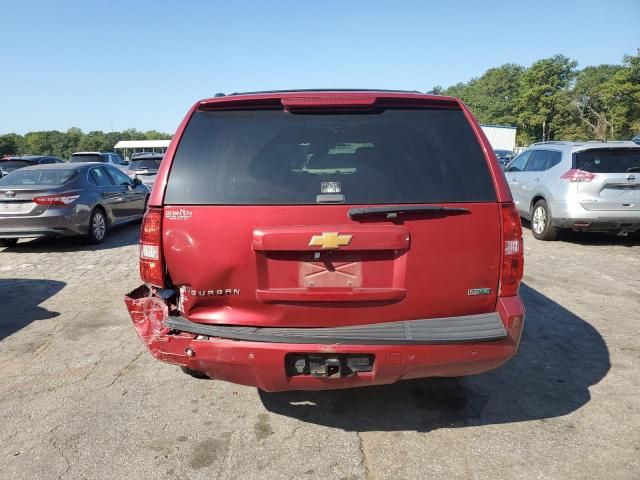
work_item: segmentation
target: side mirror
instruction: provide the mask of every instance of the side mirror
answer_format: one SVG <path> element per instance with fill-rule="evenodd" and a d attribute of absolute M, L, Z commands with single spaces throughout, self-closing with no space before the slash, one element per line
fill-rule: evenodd
<path fill-rule="evenodd" d="M 134 188 L 142 184 L 142 181 L 137 177 L 132 180 Z"/>

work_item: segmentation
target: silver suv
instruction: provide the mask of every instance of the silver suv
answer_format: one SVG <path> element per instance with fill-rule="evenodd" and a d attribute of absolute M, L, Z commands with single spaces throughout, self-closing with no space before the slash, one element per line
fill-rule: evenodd
<path fill-rule="evenodd" d="M 640 230 L 640 146 L 632 142 L 561 142 L 552 141 L 533 144 L 507 165 L 505 172 L 516 206 L 521 216 L 531 221 L 531 227 L 534 237 L 540 240 L 554 240 L 561 229 L 616 232 L 623 235 Z"/>

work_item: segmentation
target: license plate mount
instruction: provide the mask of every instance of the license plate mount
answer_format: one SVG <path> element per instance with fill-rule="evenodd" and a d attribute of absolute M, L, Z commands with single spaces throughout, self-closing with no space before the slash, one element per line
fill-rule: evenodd
<path fill-rule="evenodd" d="M 285 369 L 288 376 L 294 376 L 307 375 L 322 378 L 338 378 L 372 371 L 375 359 L 373 354 L 327 354 L 305 353 L 289 353 L 285 358 Z"/>

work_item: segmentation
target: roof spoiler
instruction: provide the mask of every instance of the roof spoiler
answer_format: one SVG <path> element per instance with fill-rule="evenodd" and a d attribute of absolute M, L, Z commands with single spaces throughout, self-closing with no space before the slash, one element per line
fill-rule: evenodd
<path fill-rule="evenodd" d="M 279 94 L 278 93 L 217 97 L 201 101 L 198 110 L 272 109 L 282 109 L 291 113 L 306 111 L 369 111 L 379 108 L 397 107 L 410 108 L 424 108 L 424 107 L 457 109 L 461 108 L 460 102 L 455 98 L 436 95 L 390 92 L 345 92 L 314 92 Z"/>

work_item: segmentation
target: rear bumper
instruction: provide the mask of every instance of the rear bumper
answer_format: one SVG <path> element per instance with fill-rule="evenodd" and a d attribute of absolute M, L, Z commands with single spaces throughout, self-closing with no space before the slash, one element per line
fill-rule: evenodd
<path fill-rule="evenodd" d="M 576 229 L 588 231 L 620 231 L 622 230 L 630 232 L 640 230 L 640 211 L 627 210 L 629 211 L 619 210 L 614 211 L 606 210 L 586 210 L 578 201 L 553 201 L 549 204 L 552 215 L 552 223 L 554 227 L 559 228 Z"/>
<path fill-rule="evenodd" d="M 588 217 L 584 216 L 573 218 L 553 218 L 552 225 L 557 228 L 575 229 L 584 231 L 605 232 L 617 232 L 621 231 L 634 232 L 640 230 L 640 214 L 635 213 L 635 216 L 623 217 L 597 216 L 592 216 Z M 592 212 L 595 213 L 610 213 L 608 212 Z"/>
<path fill-rule="evenodd" d="M 65 228 L 55 229 L 57 228 L 30 228 L 8 229 L 2 228 L 0 231 L 0 239 L 23 238 L 43 238 L 61 236 L 65 236 L 76 235 L 76 232 Z"/>
<path fill-rule="evenodd" d="M 0 217 L 0 238 L 32 238 L 76 235 L 88 232 L 88 214 L 83 211 L 78 211 L 74 208 L 61 207 L 55 208 L 50 208 L 41 214 L 33 216 L 4 216 Z"/>
<path fill-rule="evenodd" d="M 241 326 L 209 325 L 192 322 L 182 317 L 168 317 L 163 324 L 171 330 L 199 335 L 224 339 L 274 343 L 318 344 L 331 345 L 337 344 L 348 345 L 416 345 L 479 342 L 504 339 L 507 334 L 499 315 L 494 313 L 425 320 L 415 320 L 331 328 L 260 328 Z"/>
<path fill-rule="evenodd" d="M 153 355 L 160 360 L 203 372 L 213 378 L 261 388 L 266 391 L 299 390 L 319 390 L 394 383 L 399 380 L 437 376 L 461 376 L 479 373 L 499 367 L 517 352 L 524 322 L 524 307 L 518 296 L 499 299 L 495 314 L 435 320 L 439 324 L 430 329 L 422 323 L 407 327 L 408 322 L 397 322 L 409 333 L 401 334 L 388 331 L 371 340 L 372 325 L 366 326 L 368 333 L 363 337 L 356 327 L 350 327 L 350 331 L 334 332 L 341 329 L 289 329 L 285 330 L 330 330 L 325 338 L 314 336 L 318 332 L 294 333 L 281 332 L 282 336 L 273 336 L 275 329 L 267 329 L 270 336 L 252 340 L 250 329 L 228 327 L 227 337 L 241 335 L 243 339 L 221 338 L 219 331 L 205 330 L 208 326 L 169 316 L 166 304 L 157 297 L 149 297 L 145 286 L 132 292 L 125 299 L 130 315 L 140 337 Z M 285 356 L 290 353 L 313 354 L 361 354 L 374 356 L 373 370 L 369 372 L 361 372 L 348 376 L 323 378 L 310 375 L 288 376 L 285 370 Z M 460 318 L 466 319 L 456 328 L 443 327 L 443 322 L 460 322 Z M 468 328 L 474 317 L 480 325 L 484 321 L 486 327 Z M 457 330 L 458 337 L 451 338 L 452 330 Z M 344 339 L 346 333 L 353 336 Z M 287 338 L 293 343 L 285 343 Z"/>

